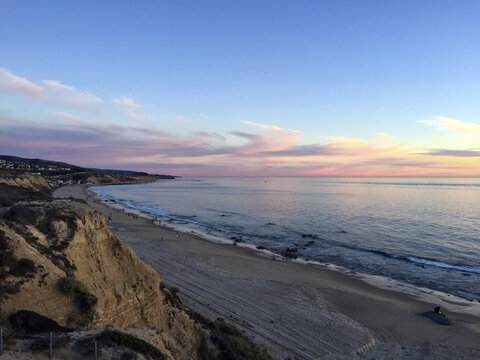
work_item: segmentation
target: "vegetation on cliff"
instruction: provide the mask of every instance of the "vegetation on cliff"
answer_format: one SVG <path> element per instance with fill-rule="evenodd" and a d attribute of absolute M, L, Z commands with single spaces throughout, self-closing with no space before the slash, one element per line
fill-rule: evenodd
<path fill-rule="evenodd" d="M 133 351 L 147 354 L 152 359 L 230 359 L 234 360 L 255 359 L 269 359 L 268 354 L 253 344 L 238 330 L 225 323 L 214 323 L 206 320 L 183 305 L 176 295 L 175 288 L 169 289 L 164 286 L 160 275 L 142 261 L 108 229 L 104 216 L 83 202 L 72 199 L 51 199 L 51 189 L 41 176 L 33 177 L 0 180 L 0 186 L 8 186 L 8 193 L 0 192 L 0 324 L 7 339 L 7 347 L 23 342 L 32 351 L 45 348 L 45 335 L 40 334 L 47 329 L 51 331 L 69 330 L 80 331 L 78 336 L 63 334 L 56 335 L 58 345 L 81 352 L 81 342 L 96 339 L 106 348 L 118 347 L 126 349 L 123 354 Z M 87 332 L 106 327 L 116 327 L 103 333 Z M 31 340 L 22 340 L 27 332 Z M 29 199 L 29 194 L 36 194 Z"/>

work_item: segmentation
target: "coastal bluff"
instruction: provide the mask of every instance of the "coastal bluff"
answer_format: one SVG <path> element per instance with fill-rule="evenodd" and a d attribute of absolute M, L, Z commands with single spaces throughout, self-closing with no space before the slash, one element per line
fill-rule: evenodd
<path fill-rule="evenodd" d="M 2 287 L 0 302 L 0 320 L 6 323 L 9 315 L 19 310 L 29 310 L 45 316 L 70 329 L 98 329 L 108 326 L 119 327 L 142 326 L 159 330 L 161 342 L 157 340 L 157 347 L 172 359 L 194 359 L 201 340 L 209 334 L 185 312 L 169 304 L 165 289 L 161 289 L 161 276 L 143 262 L 108 230 L 103 215 L 81 203 L 65 200 L 56 200 L 47 204 L 39 202 L 16 205 L 6 213 L 8 219 L 0 222 L 0 243 L 9 253 L 12 258 L 21 260 L 26 265 L 23 273 L 16 267 L 12 274 L 2 276 Z M 73 294 L 65 294 L 59 287 L 59 279 L 72 277 L 81 281 L 98 301 L 92 308 L 82 308 Z"/>
<path fill-rule="evenodd" d="M 80 334 L 93 332 L 90 340 L 97 339 L 105 328 L 132 335 L 153 345 L 165 359 L 221 359 L 225 351 L 223 341 L 218 335 L 218 327 L 182 305 L 175 294 L 176 290 L 165 287 L 159 274 L 148 265 L 141 261 L 130 248 L 121 242 L 108 228 L 104 215 L 90 207 L 86 202 L 76 199 L 51 199 L 49 192 L 50 188 L 42 177 L 27 178 L 8 181 L 9 190 L 16 189 L 20 193 L 41 191 L 43 195 L 32 201 L 27 201 L 23 198 L 12 205 L 0 207 L 0 325 L 8 335 L 5 343 L 7 348 L 14 352 L 11 358 L 22 359 L 21 334 L 31 334 L 32 324 L 24 324 L 34 317 L 53 321 L 54 327 L 66 331 Z M 141 359 L 156 359 L 146 354 Z M 74 358 L 73 352 L 68 354 Z"/>

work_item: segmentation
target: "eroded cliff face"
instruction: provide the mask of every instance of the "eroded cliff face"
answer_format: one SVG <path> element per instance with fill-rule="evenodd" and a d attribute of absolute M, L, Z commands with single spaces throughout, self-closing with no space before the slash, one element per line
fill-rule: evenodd
<path fill-rule="evenodd" d="M 51 190 L 51 187 L 44 178 L 40 176 L 30 175 L 26 174 L 22 176 L 10 176 L 8 177 L 4 176 L 0 176 L 0 184 L 4 184 L 17 187 L 22 188 L 30 189 L 38 191 L 44 191 Z"/>
<path fill-rule="evenodd" d="M 195 359 L 201 347 L 205 347 L 210 332 L 193 320 L 182 307 L 175 306 L 168 289 L 163 289 L 160 275 L 142 261 L 108 229 L 104 216 L 82 202 L 69 200 L 55 200 L 48 202 L 41 201 L 17 204 L 4 211 L 3 218 L 0 222 L 0 307 L 0 322 L 6 323 L 9 315 L 17 310 L 30 310 L 53 319 L 63 326 L 74 329 L 89 329 L 110 326 L 122 327 L 145 326 L 156 330 L 159 338 L 155 341 L 158 348 L 171 359 Z M 58 286 L 61 278 L 79 279 L 97 300 L 84 307 L 75 294 L 67 294 Z"/>

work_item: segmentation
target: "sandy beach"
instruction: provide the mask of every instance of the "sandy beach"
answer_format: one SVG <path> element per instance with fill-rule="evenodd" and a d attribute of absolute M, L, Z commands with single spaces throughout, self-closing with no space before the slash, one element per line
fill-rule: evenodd
<path fill-rule="evenodd" d="M 71 197 L 84 199 L 108 219 L 109 228 L 143 260 L 161 274 L 166 285 L 178 287 L 180 297 L 185 304 L 211 319 L 222 318 L 231 322 L 243 330 L 258 343 L 265 345 L 275 359 L 348 359 L 355 358 L 378 359 L 480 359 L 480 304 L 391 281 L 364 276 L 346 271 L 335 271 L 322 266 L 285 261 L 259 256 L 256 251 L 229 244 L 220 244 L 207 241 L 189 233 L 178 233 L 174 230 L 153 224 L 150 219 L 130 216 L 124 212 L 110 208 L 88 195 L 86 185 L 61 187 L 55 193 L 55 197 Z M 439 304 L 453 324 L 448 326 L 437 324 L 420 313 L 431 310 Z"/>

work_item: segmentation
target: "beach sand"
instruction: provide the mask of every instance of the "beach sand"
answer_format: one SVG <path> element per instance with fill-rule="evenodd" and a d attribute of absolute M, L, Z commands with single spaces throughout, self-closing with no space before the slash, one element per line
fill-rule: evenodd
<path fill-rule="evenodd" d="M 152 224 L 151 220 L 140 217 L 135 218 L 122 211 L 112 209 L 87 195 L 87 187 L 79 185 L 60 188 L 55 193 L 56 197 L 72 197 L 84 199 L 94 208 L 104 213 L 110 229 L 142 259 L 161 274 L 166 285 L 178 287 L 180 297 L 185 304 L 212 320 L 221 318 L 233 323 L 259 343 L 265 345 L 275 359 L 480 359 L 480 304 L 427 290 L 345 271 L 335 271 L 323 266 L 275 260 L 271 257 L 259 256 L 256 251 L 229 244 L 220 244 L 204 240 L 193 234 L 183 233 L 178 236 L 176 231 Z M 420 314 L 431 310 L 439 304 L 451 321 L 451 326 L 437 324 Z M 385 286 L 374 286 L 377 280 Z"/>

